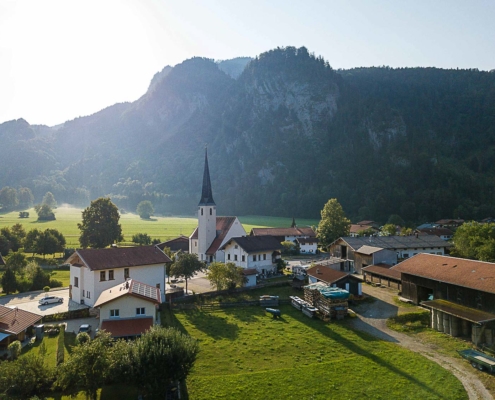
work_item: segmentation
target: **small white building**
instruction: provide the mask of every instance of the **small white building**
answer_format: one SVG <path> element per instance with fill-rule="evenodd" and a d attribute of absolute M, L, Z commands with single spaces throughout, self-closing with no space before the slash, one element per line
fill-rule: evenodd
<path fill-rule="evenodd" d="M 93 306 L 99 309 L 100 321 L 99 328 L 110 333 L 113 338 L 124 338 L 140 336 L 142 334 L 158 321 L 158 307 L 161 302 L 161 296 L 160 289 L 137 281 L 132 278 L 122 283 L 102 292 Z"/>
<path fill-rule="evenodd" d="M 300 244 L 299 245 L 301 255 L 302 254 L 316 254 L 317 252 L 318 240 L 316 237 L 311 237 L 307 238 L 299 238 L 295 239 L 296 243 Z"/>
<path fill-rule="evenodd" d="M 232 262 L 245 269 L 256 269 L 259 274 L 265 274 L 276 271 L 276 263 L 280 256 L 282 247 L 280 243 L 276 238 L 269 236 L 246 236 L 231 238 L 222 248 L 225 252 L 225 262 Z"/>
<path fill-rule="evenodd" d="M 65 261 L 70 264 L 70 298 L 75 302 L 93 307 L 96 301 L 103 291 L 111 288 L 117 284 L 123 283 L 129 278 L 134 279 L 159 289 L 165 288 L 166 280 L 166 264 L 171 263 L 171 259 L 156 246 L 141 246 L 137 247 L 129 247 L 98 249 L 78 249 Z"/>
<path fill-rule="evenodd" d="M 256 286 L 257 282 L 257 278 L 258 272 L 257 270 L 253 268 L 254 269 L 243 269 L 243 271 L 242 272 L 246 279 L 246 281 L 244 285 L 246 287 Z"/>

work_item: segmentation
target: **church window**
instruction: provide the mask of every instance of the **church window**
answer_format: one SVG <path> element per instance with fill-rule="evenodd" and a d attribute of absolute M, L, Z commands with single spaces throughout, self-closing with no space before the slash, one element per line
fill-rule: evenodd
<path fill-rule="evenodd" d="M 245 262 L 245 255 L 242 255 L 242 262 Z"/>
<path fill-rule="evenodd" d="M 266 254 L 263 254 L 263 260 L 266 260 Z"/>
<path fill-rule="evenodd" d="M 201 215 L 203 215 L 203 208 L 201 208 Z"/>
<path fill-rule="evenodd" d="M 253 255 L 253 261 L 256 261 L 256 255 Z"/>
<path fill-rule="evenodd" d="M 231 255 L 230 252 L 227 256 L 227 259 L 230 260 L 231 259 Z"/>
<path fill-rule="evenodd" d="M 210 215 L 212 215 L 212 208 L 210 208 Z"/>
<path fill-rule="evenodd" d="M 238 256 L 236 255 L 234 255 L 234 261 L 238 261 Z"/>

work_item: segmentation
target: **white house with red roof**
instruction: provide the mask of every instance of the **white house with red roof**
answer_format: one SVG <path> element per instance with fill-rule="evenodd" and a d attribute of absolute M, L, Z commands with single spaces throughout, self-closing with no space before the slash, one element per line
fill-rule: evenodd
<path fill-rule="evenodd" d="M 109 332 L 113 338 L 126 338 L 139 336 L 151 328 L 153 324 L 158 322 L 158 308 L 161 303 L 161 292 L 159 288 L 139 282 L 134 279 L 130 279 L 125 282 L 112 287 L 102 292 L 93 306 L 99 309 L 100 313 L 100 329 Z"/>
<path fill-rule="evenodd" d="M 221 248 L 230 238 L 238 236 L 245 236 L 246 232 L 237 217 L 217 217 L 216 212 L 216 205 L 213 199 L 208 163 L 207 152 L 205 152 L 205 161 L 201 199 L 198 205 L 198 225 L 189 238 L 189 252 L 197 255 L 199 260 L 210 263 L 216 261 L 225 262 L 225 253 Z"/>
<path fill-rule="evenodd" d="M 73 301 L 93 307 L 102 292 L 124 282 L 130 278 L 159 289 L 165 288 L 166 278 L 166 265 L 171 262 L 170 258 L 157 247 L 158 246 L 148 246 L 94 249 L 78 249 L 65 261 L 70 264 L 70 296 Z"/>

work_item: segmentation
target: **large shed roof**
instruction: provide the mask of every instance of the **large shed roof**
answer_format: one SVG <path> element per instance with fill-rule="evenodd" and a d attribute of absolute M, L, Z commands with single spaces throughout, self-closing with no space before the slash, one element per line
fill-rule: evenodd
<path fill-rule="evenodd" d="M 378 247 L 386 249 L 393 249 L 397 250 L 402 249 L 419 248 L 417 249 L 425 248 L 440 247 L 438 248 L 452 247 L 452 244 L 449 243 L 437 236 L 431 235 L 420 235 L 414 236 L 390 236 L 356 237 L 343 237 L 338 239 L 334 243 L 342 240 L 347 243 L 350 247 L 356 251 L 361 247 L 367 245 L 367 246 Z"/>
<path fill-rule="evenodd" d="M 486 262 L 422 253 L 424 254 L 418 254 L 396 265 L 392 269 L 402 273 L 421 277 L 437 281 L 456 285 L 490 293 L 495 293 L 495 264 Z"/>

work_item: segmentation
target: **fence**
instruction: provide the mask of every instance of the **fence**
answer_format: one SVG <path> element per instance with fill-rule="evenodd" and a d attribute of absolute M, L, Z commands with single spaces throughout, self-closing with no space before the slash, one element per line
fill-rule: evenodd
<path fill-rule="evenodd" d="M 43 323 L 62 320 L 71 319 L 85 318 L 89 317 L 89 308 L 83 308 L 85 309 L 80 309 L 66 312 L 49 315 L 43 316 L 42 321 L 44 322 Z"/>

